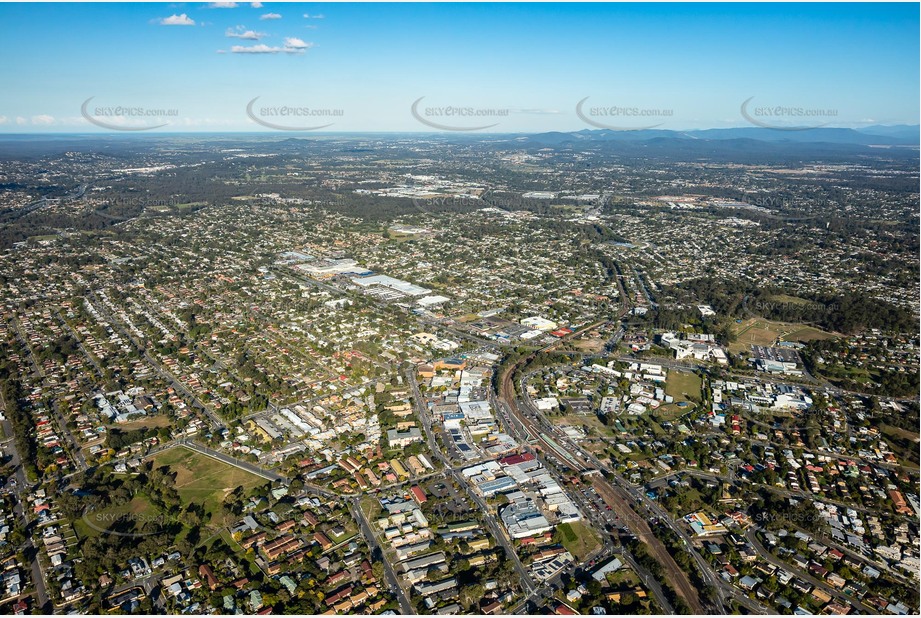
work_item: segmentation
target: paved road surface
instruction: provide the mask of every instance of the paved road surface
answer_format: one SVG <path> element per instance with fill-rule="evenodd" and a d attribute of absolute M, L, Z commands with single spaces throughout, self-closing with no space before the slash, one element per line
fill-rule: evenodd
<path fill-rule="evenodd" d="M 10 465 L 15 471 L 14 475 L 16 482 L 15 494 L 16 499 L 13 509 L 14 515 L 22 521 L 26 531 L 27 539 L 24 548 L 26 555 L 31 556 L 30 566 L 31 570 L 31 578 L 36 591 L 36 607 L 46 614 L 50 614 L 52 609 L 45 585 L 44 576 L 38 560 L 38 548 L 32 543 L 29 514 L 23 507 L 25 503 L 25 495 L 29 487 L 14 440 L 8 440 L 3 445 L 2 450 L 11 456 Z M 4 430 L 8 436 L 13 436 L 12 427 L 8 420 L 2 421 Z M 4 403 L 0 399 L 0 404 Z"/>
<path fill-rule="evenodd" d="M 397 597 L 403 615 L 413 615 L 415 612 L 404 589 L 403 589 L 393 568 L 385 557 L 371 526 L 360 507 L 359 497 L 349 499 L 350 509 L 355 519 L 358 523 L 365 538 L 372 552 L 372 561 L 375 557 L 383 563 L 385 570 L 385 574 L 391 589 Z"/>

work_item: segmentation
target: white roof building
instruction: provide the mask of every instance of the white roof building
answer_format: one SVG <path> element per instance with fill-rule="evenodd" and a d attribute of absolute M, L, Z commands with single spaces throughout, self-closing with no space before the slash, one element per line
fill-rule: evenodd
<path fill-rule="evenodd" d="M 543 331 L 550 331 L 558 328 L 558 324 L 555 322 L 539 316 L 531 316 L 533 317 L 528 317 L 521 320 L 521 324 L 527 327 Z"/>

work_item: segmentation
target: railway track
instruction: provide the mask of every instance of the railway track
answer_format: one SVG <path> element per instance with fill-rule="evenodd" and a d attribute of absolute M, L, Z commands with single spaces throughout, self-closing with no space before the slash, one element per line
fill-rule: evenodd
<path fill-rule="evenodd" d="M 655 536 L 645 519 L 632 509 L 630 494 L 598 475 L 592 484 L 609 506 L 628 526 L 635 536 L 647 545 L 651 554 L 665 569 L 665 578 L 696 615 L 707 613 L 696 590 L 685 573 L 677 564 L 662 542 Z M 605 322 L 597 322 L 583 328 L 521 359 L 515 365 L 508 367 L 498 381 L 498 397 L 525 431 L 550 452 L 580 472 L 596 469 L 590 460 L 581 456 L 576 448 L 570 449 L 557 443 L 526 414 L 521 411 L 516 398 L 513 380 L 518 369 L 525 366 L 539 353 L 553 350 L 566 340 L 580 336 Z"/>

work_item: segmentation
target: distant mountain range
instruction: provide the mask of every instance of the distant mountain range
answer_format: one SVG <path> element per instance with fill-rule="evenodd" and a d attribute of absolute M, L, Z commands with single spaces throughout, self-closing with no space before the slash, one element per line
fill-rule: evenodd
<path fill-rule="evenodd" d="M 914 140 L 913 144 L 918 144 L 919 134 L 919 125 L 874 125 L 857 130 L 865 134 L 871 135 L 897 137 L 910 140 Z"/>
<path fill-rule="evenodd" d="M 464 132 L 451 133 L 439 132 L 309 132 L 278 140 L 272 140 L 272 136 L 281 137 L 277 132 L 230 132 L 174 133 L 166 131 L 140 135 L 136 134 L 122 135 L 115 133 L 38 133 L 34 134 L 0 133 L 0 142 L 80 140 L 128 140 L 139 137 L 197 140 L 203 138 L 241 139 L 264 138 L 277 142 L 292 142 L 320 137 L 327 138 L 356 138 L 373 136 L 378 138 L 428 136 L 438 135 L 447 139 L 474 140 L 485 138 L 489 141 L 500 140 L 534 141 L 547 144 L 569 142 L 633 142 L 660 139 L 711 140 L 751 140 L 769 142 L 846 144 L 872 146 L 918 146 L 921 142 L 921 125 L 875 125 L 857 129 L 825 127 L 797 130 L 746 127 L 687 130 L 648 129 L 636 130 L 584 129 L 576 132 L 512 133 Z"/>
<path fill-rule="evenodd" d="M 669 140 L 692 140 L 719 141 L 740 140 L 762 142 L 812 144 L 831 144 L 861 146 L 919 146 L 921 129 L 918 125 L 877 125 L 858 129 L 825 127 L 799 130 L 786 130 L 750 127 L 680 131 L 659 129 L 629 130 L 588 129 L 575 132 L 551 132 L 519 136 L 516 141 L 540 143 L 549 145 L 584 142 L 643 142 Z"/>
<path fill-rule="evenodd" d="M 324 144 L 358 140 L 434 140 L 447 144 L 452 142 L 488 148 L 552 149 L 559 152 L 590 151 L 636 160 L 655 159 L 666 161 L 720 161 L 744 164 L 794 164 L 806 161 L 851 162 L 857 157 L 876 156 L 907 161 L 917 160 L 921 133 L 919 125 L 878 125 L 857 129 L 824 127 L 797 131 L 748 127 L 680 131 L 659 129 L 633 130 L 586 129 L 574 132 L 550 132 L 530 134 L 463 132 L 371 133 L 333 133 L 319 132 L 290 136 L 274 132 L 246 133 L 161 133 L 141 135 L 104 133 L 98 134 L 0 134 L 0 160 L 41 157 L 50 153 L 75 152 L 91 152 L 113 156 L 129 156 L 170 145 L 183 148 L 196 144 L 206 148 L 220 143 L 226 147 L 253 148 L 269 154 L 282 154 Z"/>

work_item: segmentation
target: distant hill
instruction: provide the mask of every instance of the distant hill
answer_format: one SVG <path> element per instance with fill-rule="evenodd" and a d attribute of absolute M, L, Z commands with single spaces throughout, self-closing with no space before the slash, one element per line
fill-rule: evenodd
<path fill-rule="evenodd" d="M 140 135 L 128 134 L 0 134 L 0 160 L 34 158 L 67 152 L 83 152 L 123 158 L 164 148 L 242 148 L 280 156 L 330 144 L 340 148 L 356 141 L 353 152 L 364 152 L 370 146 L 356 142 L 372 140 L 376 142 L 423 140 L 483 147 L 509 147 L 531 149 L 550 148 L 563 152 L 570 150 L 591 150 L 631 158 L 657 157 L 666 160 L 697 160 L 734 161 L 745 164 L 764 163 L 792 163 L 809 160 L 845 161 L 868 155 L 902 159 L 917 158 L 921 132 L 918 125 L 877 125 L 856 129 L 827 127 L 795 131 L 745 127 L 681 131 L 660 129 L 618 131 L 605 129 L 585 129 L 573 132 L 548 132 L 531 134 L 463 132 L 373 133 L 335 133 L 321 132 L 292 136 L 276 132 L 244 133 L 163 133 Z"/>
<path fill-rule="evenodd" d="M 870 135 L 886 136 L 909 140 L 914 140 L 913 143 L 918 145 L 920 125 L 875 125 L 863 128 L 857 130 L 860 132 Z"/>
<path fill-rule="evenodd" d="M 895 125 L 890 126 L 873 126 L 860 129 L 822 127 L 795 131 L 750 127 L 680 131 L 656 129 L 629 131 L 619 131 L 603 129 L 572 132 L 553 132 L 534 134 L 520 137 L 517 141 L 556 144 L 587 142 L 641 142 L 655 140 L 698 140 L 717 141 L 744 140 L 756 142 L 827 144 L 837 144 L 859 146 L 919 146 L 919 125 Z"/>

